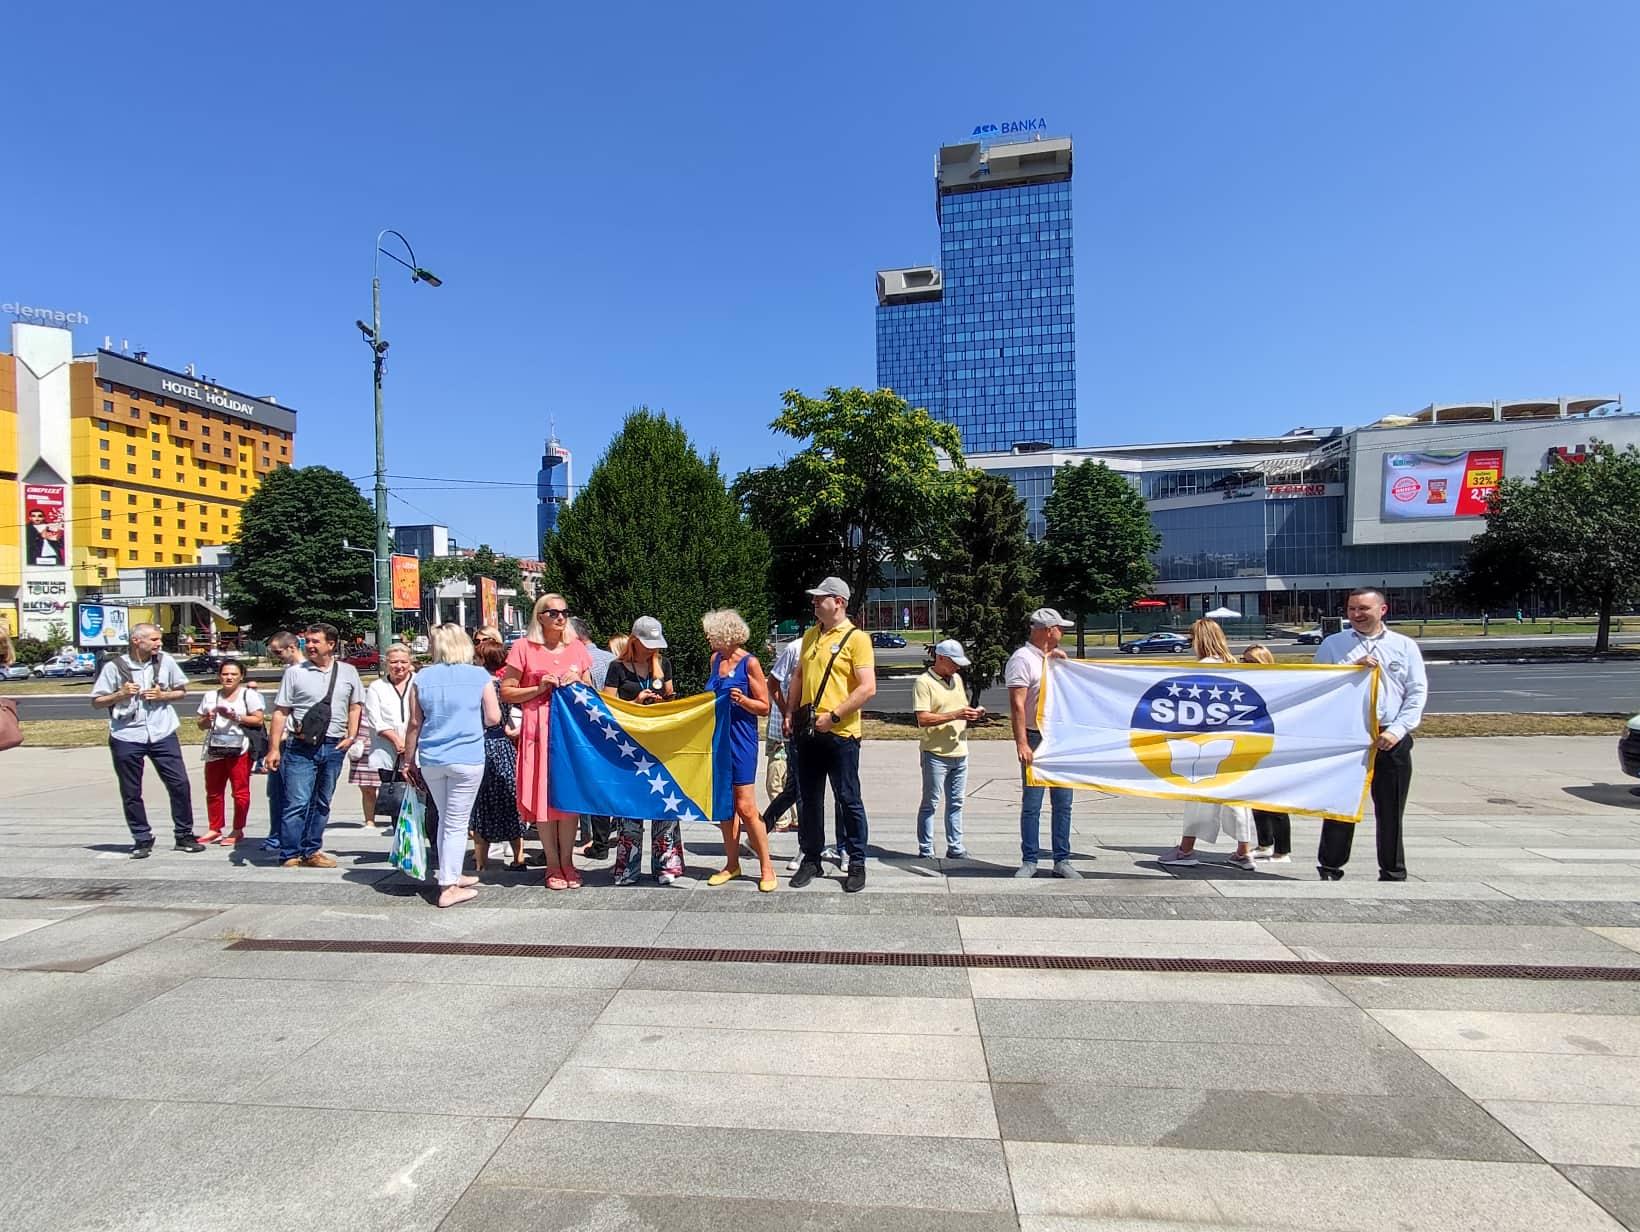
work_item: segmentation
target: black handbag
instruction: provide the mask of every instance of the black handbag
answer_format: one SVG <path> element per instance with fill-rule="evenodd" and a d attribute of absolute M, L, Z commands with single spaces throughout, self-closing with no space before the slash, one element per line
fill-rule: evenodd
<path fill-rule="evenodd" d="M 815 725 L 815 704 L 803 704 L 798 707 L 793 716 L 792 735 L 794 739 L 808 739 L 819 733 Z M 817 702 L 822 697 L 840 653 L 857 630 L 851 629 L 839 642 L 833 652 L 826 668 L 814 693 Z"/>
<path fill-rule="evenodd" d="M 385 816 L 395 823 L 401 810 L 409 784 L 396 762 L 394 769 L 386 771 L 377 770 L 382 785 L 378 788 L 374 812 L 375 816 Z"/>

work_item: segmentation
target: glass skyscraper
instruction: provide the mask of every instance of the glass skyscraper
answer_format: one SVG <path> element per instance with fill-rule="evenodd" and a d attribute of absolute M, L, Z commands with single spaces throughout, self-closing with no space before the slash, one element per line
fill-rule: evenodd
<path fill-rule="evenodd" d="M 974 141 L 941 148 L 938 159 L 936 206 L 941 235 L 941 268 L 917 267 L 878 273 L 877 382 L 959 428 L 966 453 L 1008 452 L 1017 446 L 1068 447 L 1076 444 L 1074 296 L 1070 193 L 1072 145 L 1068 137 L 988 145 Z"/>

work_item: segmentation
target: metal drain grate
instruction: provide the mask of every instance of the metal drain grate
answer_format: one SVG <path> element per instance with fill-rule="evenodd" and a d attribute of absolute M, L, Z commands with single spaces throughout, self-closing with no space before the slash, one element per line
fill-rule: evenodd
<path fill-rule="evenodd" d="M 1286 975 L 1640 982 L 1640 967 L 1567 966 L 1522 964 L 1457 964 L 1241 959 L 961 954 L 904 952 L 741 949 L 395 940 L 240 939 L 227 948 L 241 952 L 259 951 L 551 959 L 556 958 L 680 962 L 822 965 L 886 967 Z"/>

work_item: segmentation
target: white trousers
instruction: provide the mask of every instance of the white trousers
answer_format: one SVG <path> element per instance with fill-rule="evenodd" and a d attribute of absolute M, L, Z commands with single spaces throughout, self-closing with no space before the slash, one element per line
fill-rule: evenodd
<path fill-rule="evenodd" d="M 1190 801 L 1184 805 L 1184 835 L 1208 842 L 1216 841 L 1222 833 L 1227 838 L 1238 843 L 1256 841 L 1256 830 L 1251 809 L 1245 807 Z"/>
<path fill-rule="evenodd" d="M 439 814 L 437 879 L 440 886 L 455 885 L 462 874 L 471 812 L 484 774 L 484 764 L 472 765 L 422 765 L 420 771 Z"/>

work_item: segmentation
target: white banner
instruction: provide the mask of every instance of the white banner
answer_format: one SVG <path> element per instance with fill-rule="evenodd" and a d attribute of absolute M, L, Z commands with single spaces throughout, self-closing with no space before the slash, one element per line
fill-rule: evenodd
<path fill-rule="evenodd" d="M 1375 669 L 1358 665 L 1122 664 L 1049 659 L 1037 716 L 1043 737 L 1028 776 L 1032 785 L 1086 787 L 1124 795 L 1233 804 L 1354 821 L 1361 818 L 1371 776 L 1371 748 L 1377 736 Z"/>

